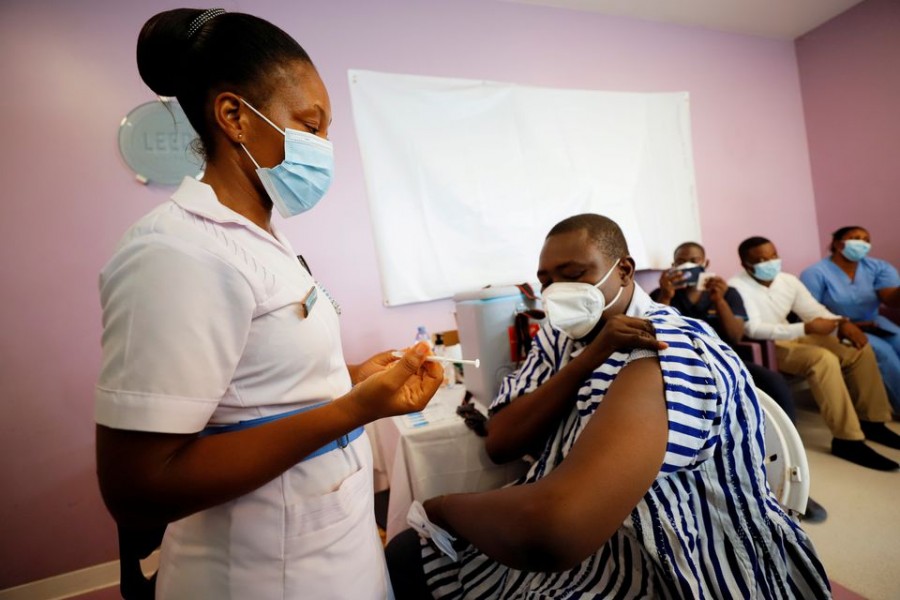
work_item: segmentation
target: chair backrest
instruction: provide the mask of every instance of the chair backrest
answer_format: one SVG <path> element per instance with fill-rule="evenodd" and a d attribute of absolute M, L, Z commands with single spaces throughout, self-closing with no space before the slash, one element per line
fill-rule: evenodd
<path fill-rule="evenodd" d="M 765 417 L 764 431 L 765 437 L 766 474 L 769 486 L 781 506 L 793 517 L 805 513 L 809 495 L 810 477 L 806 453 L 799 434 L 787 415 L 772 398 L 757 388 L 759 403 Z"/>

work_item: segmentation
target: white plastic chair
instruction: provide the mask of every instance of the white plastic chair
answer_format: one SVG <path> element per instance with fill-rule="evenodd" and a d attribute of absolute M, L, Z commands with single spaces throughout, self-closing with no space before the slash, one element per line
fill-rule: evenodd
<path fill-rule="evenodd" d="M 809 496 L 810 480 L 808 462 L 801 438 L 795 427 L 781 407 L 769 396 L 757 388 L 759 403 L 765 417 L 764 429 L 766 474 L 769 486 L 781 506 L 792 516 L 796 517 L 805 513 Z"/>

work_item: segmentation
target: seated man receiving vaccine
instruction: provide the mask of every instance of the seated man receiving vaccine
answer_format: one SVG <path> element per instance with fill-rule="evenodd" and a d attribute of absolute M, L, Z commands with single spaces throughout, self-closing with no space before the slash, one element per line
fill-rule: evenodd
<path fill-rule="evenodd" d="M 634 281 L 635 266 L 620 228 L 611 219 L 588 213 L 561 221 L 547 234 L 538 268 L 548 318 L 523 366 L 504 380 L 488 425 L 487 449 L 494 460 L 503 461 L 530 454 L 537 459 L 518 484 L 485 493 L 446 495 L 425 502 L 426 518 L 456 537 L 454 559 L 423 539 L 418 562 L 403 550 L 420 547 L 414 533 L 402 533 L 388 547 L 388 561 L 397 598 L 486 598 L 827 597 L 831 595 L 824 570 L 806 534 L 783 512 L 767 487 L 763 463 L 762 415 L 751 380 L 736 354 L 705 325 L 652 301 Z"/>

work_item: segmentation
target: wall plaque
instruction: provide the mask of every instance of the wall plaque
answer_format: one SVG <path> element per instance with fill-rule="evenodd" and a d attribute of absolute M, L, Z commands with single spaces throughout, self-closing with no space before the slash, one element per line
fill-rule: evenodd
<path fill-rule="evenodd" d="M 118 137 L 120 152 L 127 165 L 134 171 L 136 179 L 141 182 L 165 185 L 178 185 L 185 176 L 198 177 L 203 173 L 204 161 L 191 147 L 198 137 L 177 101 L 173 99 L 165 99 L 141 104 L 132 110 L 121 120 Z"/>

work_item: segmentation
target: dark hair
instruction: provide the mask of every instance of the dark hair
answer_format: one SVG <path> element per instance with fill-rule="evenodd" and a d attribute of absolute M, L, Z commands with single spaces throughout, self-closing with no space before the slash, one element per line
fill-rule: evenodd
<path fill-rule="evenodd" d="M 699 249 L 703 254 L 705 258 L 705 254 L 706 255 L 704 247 L 700 244 L 695 242 L 689 241 L 683 243 L 676 247 L 676 248 L 673 252 L 673 257 L 682 249 L 692 247 Z"/>
<path fill-rule="evenodd" d="M 555 225 L 546 236 L 548 238 L 554 235 L 582 230 L 587 231 L 588 235 L 598 246 L 603 254 L 608 258 L 617 259 L 627 256 L 629 252 L 624 235 L 619 226 L 609 218 L 593 213 L 584 213 L 567 218 Z"/>
<path fill-rule="evenodd" d="M 843 240 L 844 237 L 852 231 L 857 230 L 867 231 L 864 227 L 858 226 L 846 226 L 840 228 L 832 233 L 832 238 L 831 242 L 829 246 L 829 251 L 833 253 L 836 250 L 835 247 L 836 242 Z"/>
<path fill-rule="evenodd" d="M 199 136 L 205 156 L 209 159 L 214 151 L 212 133 L 215 122 L 210 103 L 215 96 L 224 91 L 234 91 L 262 110 L 275 88 L 280 67 L 294 61 L 300 61 L 312 64 L 308 55 L 296 41 L 279 28 L 260 18 L 242 13 L 224 13 L 207 20 L 190 36 L 189 31 L 194 21 L 205 10 L 183 8 L 162 12 L 150 18 L 140 32 L 137 45 L 137 64 L 142 80 L 158 95 L 176 97 L 187 118 Z"/>
<path fill-rule="evenodd" d="M 755 236 L 746 239 L 739 244 L 738 251 L 739 257 L 742 263 L 747 263 L 749 251 L 764 244 L 771 243 L 766 237 Z"/>

